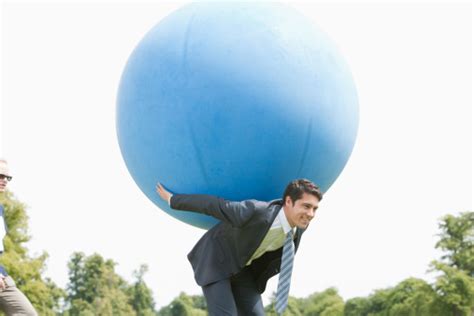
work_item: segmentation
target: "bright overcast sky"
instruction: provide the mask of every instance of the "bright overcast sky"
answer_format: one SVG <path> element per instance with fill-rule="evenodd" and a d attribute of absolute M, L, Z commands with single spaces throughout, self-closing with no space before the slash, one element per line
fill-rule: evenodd
<path fill-rule="evenodd" d="M 312 19 L 335 41 L 351 67 L 359 95 L 360 111 L 360 127 L 354 151 L 344 171 L 326 195 L 315 220 L 304 236 L 296 259 L 291 295 L 303 296 L 335 285 L 345 299 L 367 295 L 374 289 L 391 286 L 409 277 L 431 278 L 426 272 L 430 261 L 439 257 L 439 252 L 434 250 L 438 219 L 445 214 L 472 210 L 472 49 L 471 4 L 385 4 L 292 4 Z M 128 280 L 132 281 L 132 271 L 144 262 L 150 269 L 144 280 L 153 290 L 158 308 L 166 305 L 182 291 L 191 294 L 201 294 L 185 256 L 204 231 L 177 221 L 155 207 L 137 187 L 128 173 L 119 150 L 115 129 L 115 106 L 119 80 L 128 56 L 145 33 L 180 4 L 84 3 L 29 4 L 13 1 L 3 4 L 2 23 L 2 103 L 0 155 L 9 160 L 14 176 L 10 188 L 28 207 L 31 240 L 28 245 L 33 254 L 49 252 L 46 275 L 63 288 L 67 282 L 67 262 L 73 252 L 98 253 L 117 262 L 117 271 Z M 273 278 L 264 294 L 265 303 L 276 288 L 277 278 Z"/>

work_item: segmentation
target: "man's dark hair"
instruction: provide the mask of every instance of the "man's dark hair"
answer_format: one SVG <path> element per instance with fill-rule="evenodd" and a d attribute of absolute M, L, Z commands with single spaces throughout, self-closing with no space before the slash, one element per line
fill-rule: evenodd
<path fill-rule="evenodd" d="M 285 203 L 286 196 L 289 196 L 294 204 L 296 201 L 302 197 L 304 193 L 310 194 L 318 198 L 319 201 L 321 201 L 323 196 L 321 190 L 317 185 L 310 181 L 306 179 L 298 179 L 289 183 L 286 188 L 283 195 L 283 203 Z"/>

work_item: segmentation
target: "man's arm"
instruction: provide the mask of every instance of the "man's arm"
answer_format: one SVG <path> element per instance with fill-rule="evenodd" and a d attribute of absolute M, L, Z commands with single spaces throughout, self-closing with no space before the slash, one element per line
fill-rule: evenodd
<path fill-rule="evenodd" d="M 168 202 L 171 208 L 178 210 L 189 211 L 195 212 L 211 216 L 235 226 L 241 226 L 247 222 L 253 214 L 254 212 L 255 205 L 253 201 L 232 202 L 212 195 L 190 194 L 172 194 L 168 191 L 158 182 L 156 189 L 157 192 L 163 200 Z"/>

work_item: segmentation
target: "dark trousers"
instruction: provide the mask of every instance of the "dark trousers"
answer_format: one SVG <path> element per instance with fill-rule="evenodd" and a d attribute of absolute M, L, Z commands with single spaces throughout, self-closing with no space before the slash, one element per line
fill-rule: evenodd
<path fill-rule="evenodd" d="M 207 303 L 209 316 L 221 316 L 225 315 L 236 316 L 261 316 L 265 315 L 260 293 L 256 289 L 255 281 L 249 269 L 245 268 L 239 273 L 231 278 L 218 281 L 202 287 L 205 298 Z"/>

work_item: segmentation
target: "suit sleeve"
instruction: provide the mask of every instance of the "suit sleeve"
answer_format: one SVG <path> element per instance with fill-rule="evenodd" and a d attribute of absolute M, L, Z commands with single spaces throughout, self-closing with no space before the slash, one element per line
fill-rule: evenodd
<path fill-rule="evenodd" d="M 208 215 L 237 227 L 244 225 L 254 213 L 255 209 L 255 205 L 254 201 L 250 200 L 238 202 L 229 201 L 215 196 L 209 195 L 179 194 L 175 194 L 171 197 L 170 204 L 171 208 L 178 210 L 189 211 Z"/>

